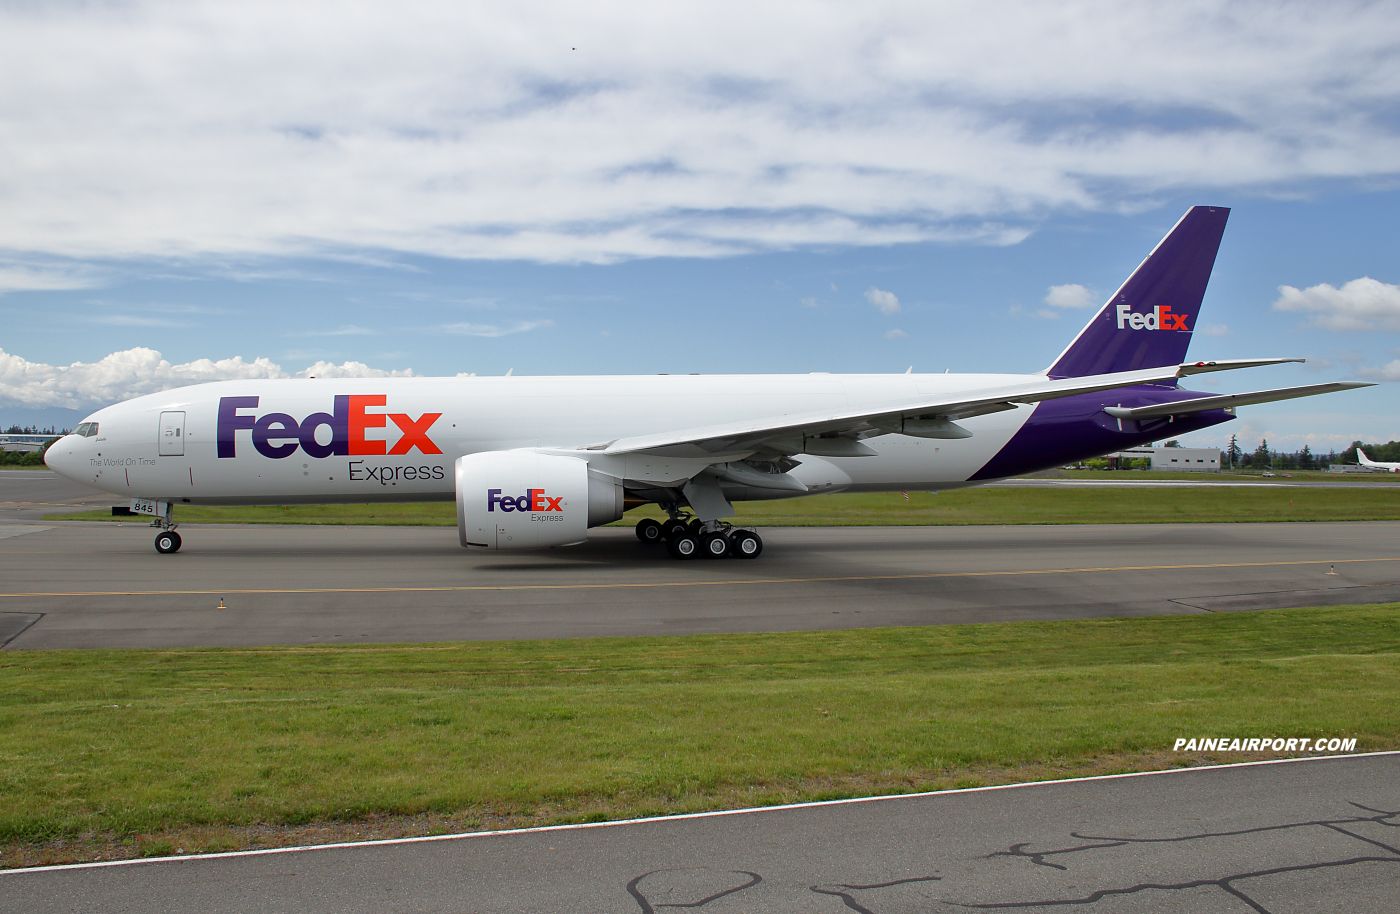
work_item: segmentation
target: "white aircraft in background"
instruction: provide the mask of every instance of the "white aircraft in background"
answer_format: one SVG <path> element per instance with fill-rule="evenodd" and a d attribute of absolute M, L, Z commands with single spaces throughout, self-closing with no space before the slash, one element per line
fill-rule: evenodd
<path fill-rule="evenodd" d="M 1359 463 L 1363 466 L 1392 473 L 1400 472 L 1400 463 L 1394 462 L 1376 462 L 1369 459 L 1358 446 L 1357 451 Z"/>
<path fill-rule="evenodd" d="M 1235 407 L 1371 385 L 1342 382 L 1230 395 L 1199 394 L 1177 386 L 1186 375 L 1303 360 L 1263 359 L 1184 362 L 1229 212 L 1225 207 L 1192 207 L 1048 369 L 1032 374 L 970 374 L 513 377 L 229 381 L 205 384 L 144 396 L 97 411 L 46 452 L 47 465 L 70 479 L 130 498 L 133 511 L 156 516 L 156 550 L 173 554 L 182 544 L 173 519 L 174 506 L 456 501 L 460 544 L 502 551 L 582 543 L 590 527 L 619 520 L 627 509 L 653 502 L 668 511 L 668 521 L 642 520 L 636 532 L 644 542 L 666 542 L 675 557 L 757 557 L 763 546 L 756 532 L 731 527 L 732 502 L 830 493 L 953 489 L 1053 467 L 1231 421 Z"/>

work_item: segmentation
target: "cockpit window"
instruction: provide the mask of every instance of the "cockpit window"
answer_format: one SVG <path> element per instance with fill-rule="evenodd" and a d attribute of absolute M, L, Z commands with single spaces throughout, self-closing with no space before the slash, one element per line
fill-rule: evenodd
<path fill-rule="evenodd" d="M 98 433 L 98 428 L 99 424 L 95 422 L 82 422 L 74 430 L 72 434 L 85 437 L 95 437 Z"/>

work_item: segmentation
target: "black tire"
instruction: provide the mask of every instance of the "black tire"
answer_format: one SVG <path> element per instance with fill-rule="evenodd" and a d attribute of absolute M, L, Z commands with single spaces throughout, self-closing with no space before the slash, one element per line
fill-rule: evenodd
<path fill-rule="evenodd" d="M 697 518 L 690 521 L 687 527 L 688 532 L 697 537 L 697 539 L 703 536 L 704 532 L 704 522 Z"/>
<path fill-rule="evenodd" d="M 730 553 L 731 545 L 729 538 L 721 532 L 715 532 L 704 535 L 700 540 L 701 554 L 708 558 L 720 559 L 725 557 Z"/>
<path fill-rule="evenodd" d="M 688 533 L 671 536 L 668 542 L 669 551 L 674 558 L 684 560 L 692 559 L 700 555 L 700 543 L 694 536 Z"/>
<path fill-rule="evenodd" d="M 182 544 L 180 536 L 172 531 L 160 533 L 155 540 L 155 547 L 158 552 L 162 554 L 169 554 L 177 552 L 180 548 Z"/>
<path fill-rule="evenodd" d="M 762 540 L 757 534 L 750 531 L 739 531 L 731 537 L 729 554 L 736 558 L 747 559 L 757 558 L 761 554 L 763 547 Z"/>
<path fill-rule="evenodd" d="M 647 518 L 640 521 L 636 526 L 635 530 L 637 538 L 644 543 L 660 543 L 665 537 L 662 526 L 657 520 Z"/>
<path fill-rule="evenodd" d="M 662 534 L 665 539 L 669 541 L 675 537 L 684 534 L 688 532 L 688 526 L 686 522 L 681 520 L 669 520 L 661 524 Z"/>

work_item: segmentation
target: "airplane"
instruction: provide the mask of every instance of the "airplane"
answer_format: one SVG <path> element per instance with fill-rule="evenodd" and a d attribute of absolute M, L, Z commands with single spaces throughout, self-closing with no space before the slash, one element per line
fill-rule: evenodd
<path fill-rule="evenodd" d="M 1394 473 L 1400 472 L 1400 463 L 1394 462 L 1376 462 L 1369 459 L 1358 446 L 1357 451 L 1359 463 L 1363 466 L 1382 471 Z"/>
<path fill-rule="evenodd" d="M 1287 357 L 1186 362 L 1186 354 L 1230 210 L 1195 205 L 1171 230 L 1047 369 L 1028 374 L 709 375 L 248 380 L 211 382 L 135 398 L 97 411 L 46 452 L 47 466 L 70 479 L 131 499 L 131 511 L 154 516 L 157 552 L 174 553 L 182 547 L 173 512 L 178 505 L 260 505 L 456 501 L 460 545 L 503 552 L 583 543 L 590 528 L 619 520 L 627 510 L 652 502 L 665 510 L 667 521 L 641 520 L 635 532 L 644 543 L 665 543 L 674 557 L 756 558 L 764 547 L 756 531 L 731 526 L 734 502 L 836 493 L 955 489 L 1047 469 L 1231 421 L 1236 407 L 1369 386 L 1348 381 L 1216 396 L 1181 388 L 1183 377 L 1301 360 Z"/>

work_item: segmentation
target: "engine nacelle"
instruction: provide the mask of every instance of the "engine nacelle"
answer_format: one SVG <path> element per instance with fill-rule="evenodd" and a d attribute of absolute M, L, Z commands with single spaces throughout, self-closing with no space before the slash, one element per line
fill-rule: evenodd
<path fill-rule="evenodd" d="M 479 452 L 457 459 L 455 467 L 456 497 L 460 543 L 465 547 L 482 547 L 500 551 L 537 549 L 585 542 L 588 528 L 621 519 L 624 505 L 624 490 L 618 480 L 590 471 L 586 459 L 540 454 L 531 450 Z"/>

